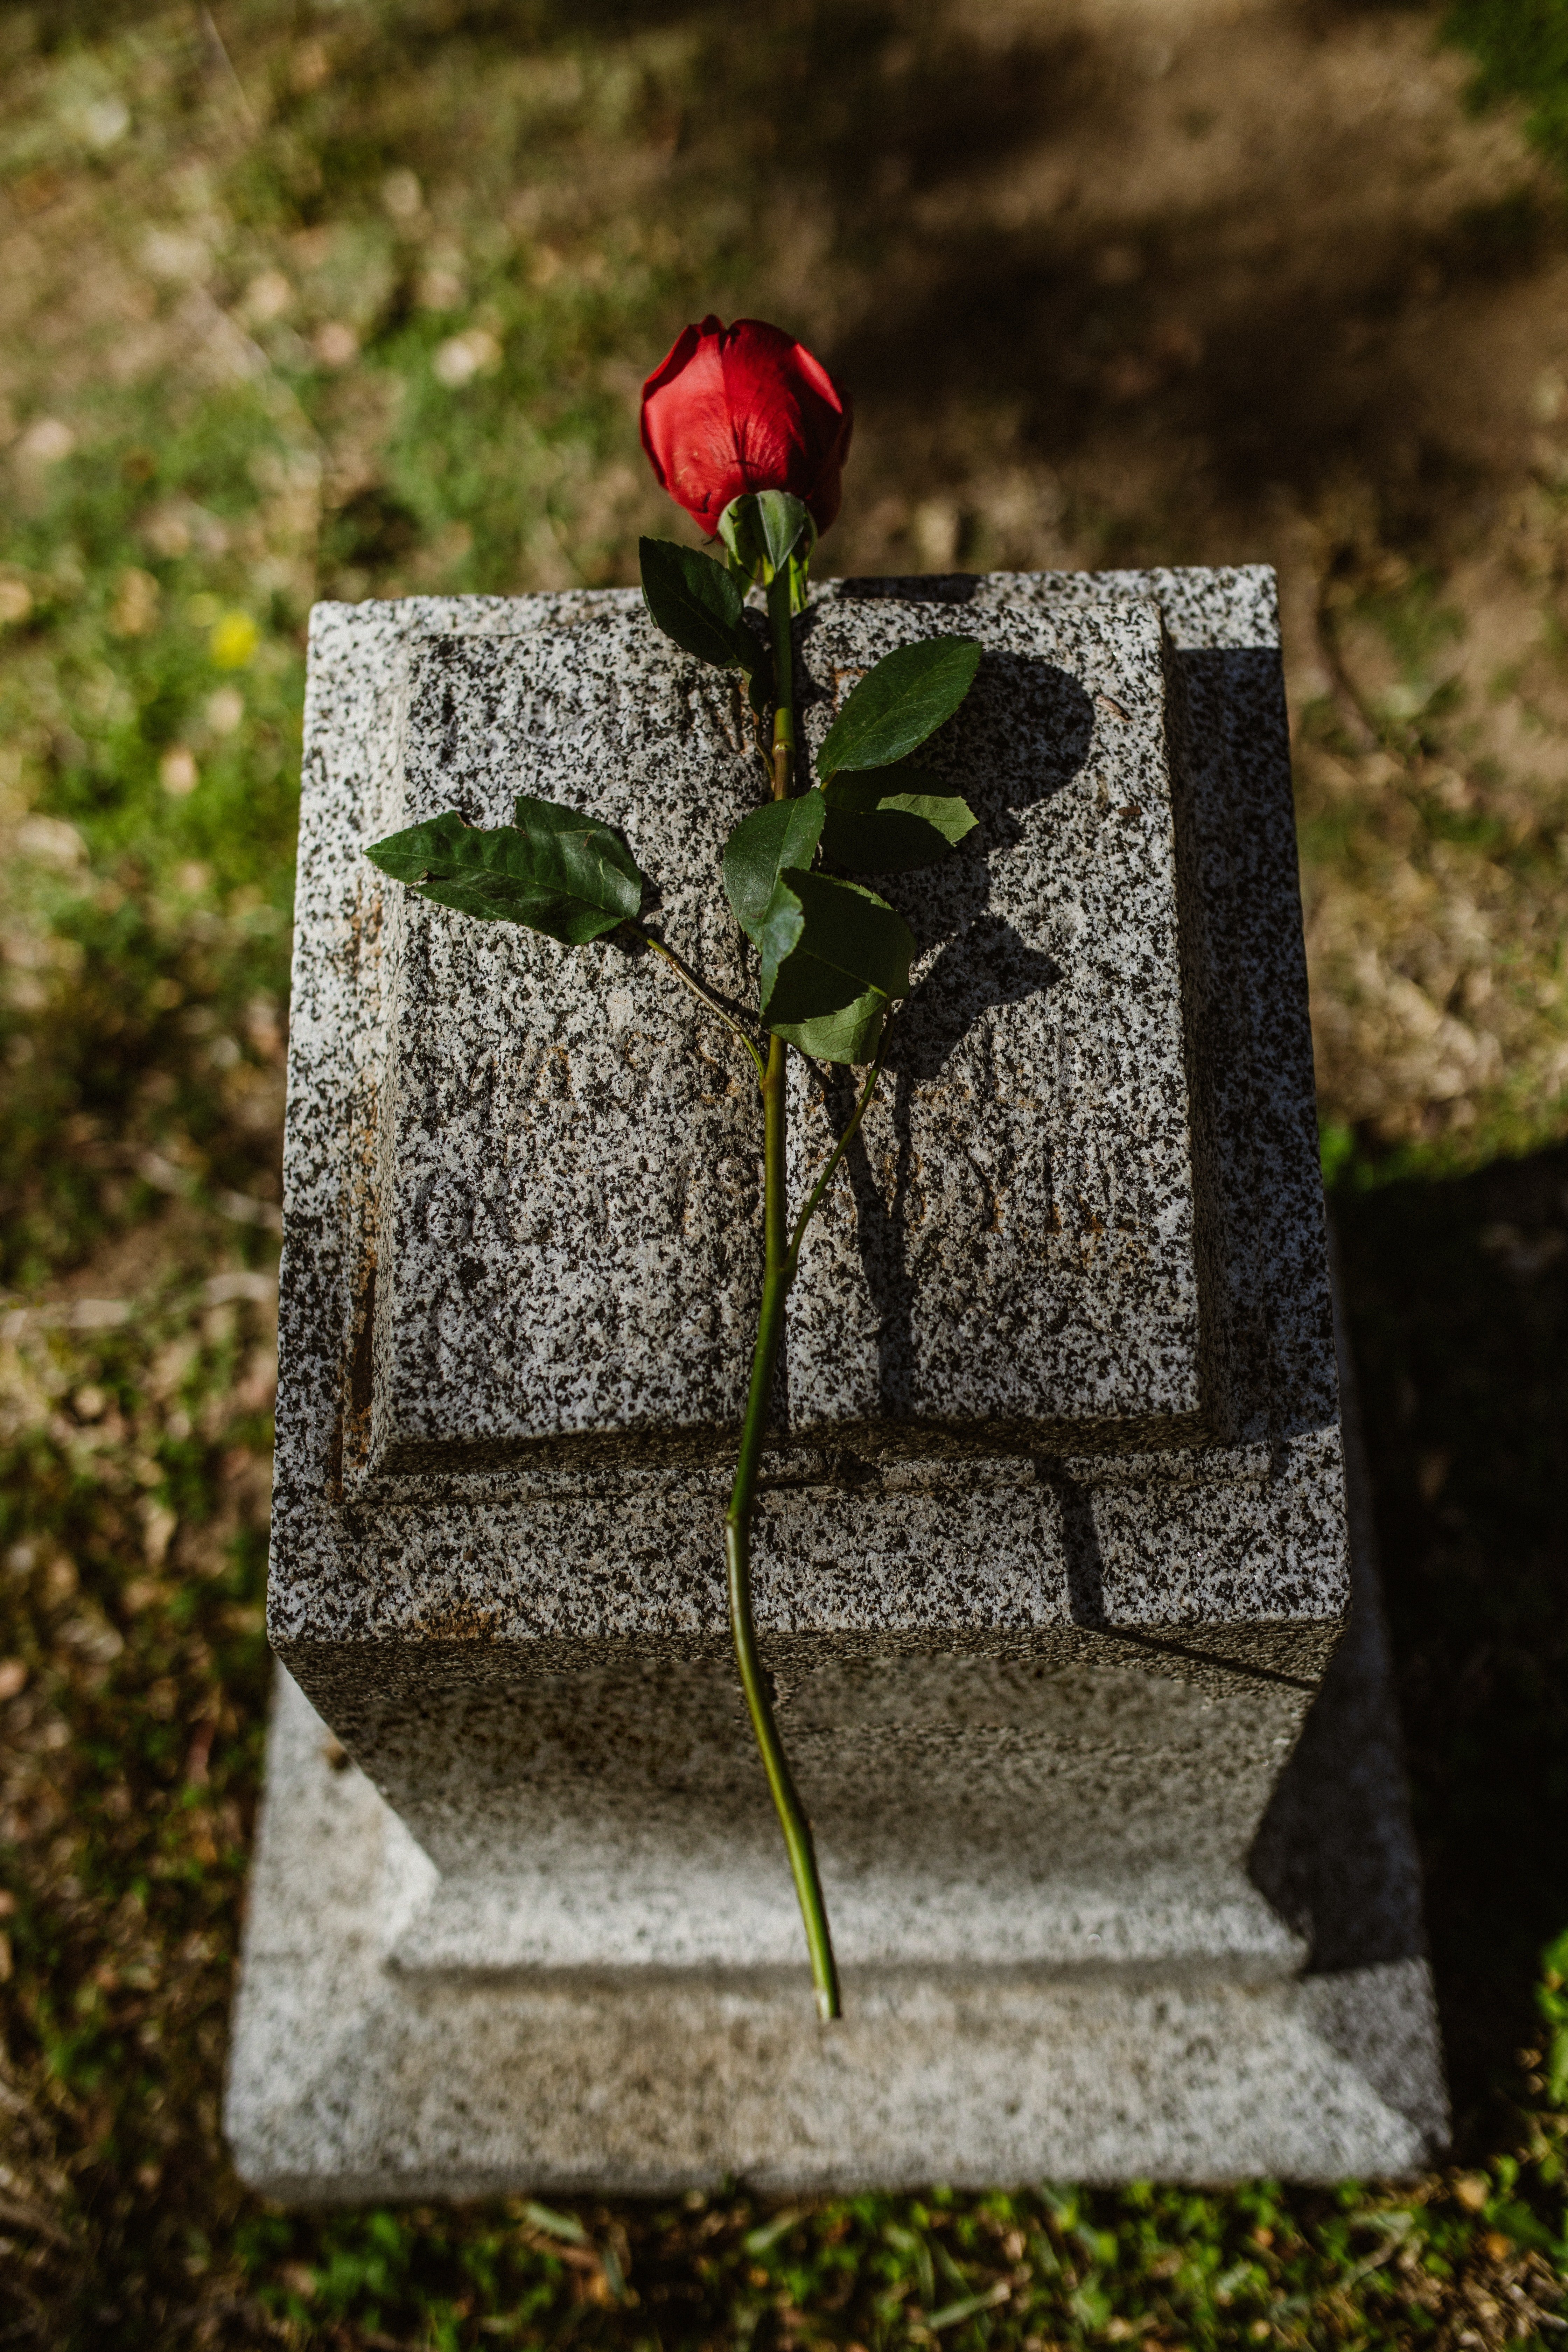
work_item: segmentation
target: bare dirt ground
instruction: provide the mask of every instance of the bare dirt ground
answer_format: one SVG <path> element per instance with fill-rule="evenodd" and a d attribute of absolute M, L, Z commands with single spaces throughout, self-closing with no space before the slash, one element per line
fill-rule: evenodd
<path fill-rule="evenodd" d="M 1436 46 L 1429 11 L 1196 0 L 1188 5 L 971 9 L 963 68 L 931 74 L 943 103 L 882 158 L 883 190 L 857 225 L 871 253 L 826 305 L 831 341 L 864 394 L 862 457 L 881 495 L 854 503 L 837 559 L 856 569 L 959 560 L 998 564 L 1264 558 L 1279 568 L 1297 743 L 1320 1075 L 1326 1115 L 1390 1140 L 1533 1126 L 1558 1115 L 1568 1068 L 1562 948 L 1568 683 L 1562 660 L 1564 487 L 1568 480 L 1568 280 L 1557 188 L 1505 116 L 1473 120 L 1461 104 L 1468 60 Z"/>

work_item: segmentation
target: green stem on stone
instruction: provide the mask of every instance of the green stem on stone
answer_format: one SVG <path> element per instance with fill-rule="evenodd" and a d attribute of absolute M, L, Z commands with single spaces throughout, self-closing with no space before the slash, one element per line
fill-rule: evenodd
<path fill-rule="evenodd" d="M 776 1035 L 771 1041 L 764 1086 L 764 1283 L 745 1418 L 725 1528 L 728 1595 L 735 1658 L 756 1742 L 782 1829 L 805 1927 L 818 2014 L 825 2022 L 841 2016 L 840 1991 L 809 1821 L 802 1803 L 774 1718 L 766 1674 L 758 1653 L 752 1607 L 750 1538 L 763 1449 L 782 1334 L 790 1270 L 785 1243 L 785 1046 Z"/>
<path fill-rule="evenodd" d="M 764 1284 L 745 1418 L 725 1528 L 729 1602 L 736 1661 L 754 1734 L 782 1828 L 806 1935 L 819 2017 L 826 2021 L 841 2016 L 837 1975 L 809 1820 L 799 1797 L 773 1716 L 766 1675 L 758 1654 L 752 1608 L 750 1537 L 767 1421 L 784 1327 L 784 1310 L 808 1223 L 872 1098 L 887 1055 L 887 1024 L 854 1111 L 786 1239 L 785 1054 L 783 1039 L 772 1038 L 764 1082 Z"/>
<path fill-rule="evenodd" d="M 795 1270 L 805 1217 L 786 1240 L 786 1047 L 782 1037 L 772 1036 L 762 1087 L 764 1114 L 764 1274 L 762 1305 L 736 1471 L 724 1524 L 729 1607 L 737 1667 L 762 1761 L 784 1835 L 805 1933 L 819 2018 L 826 2022 L 842 2015 L 837 1975 L 811 1830 L 774 1718 L 767 1677 L 759 1655 L 752 1609 L 751 1531 L 770 1406 L 783 1333 L 784 1303 Z M 773 793 L 777 800 L 788 796 L 794 772 L 795 728 L 789 577 L 786 566 L 769 586 L 768 604 L 774 667 Z M 823 1188 L 819 1183 L 805 1213 L 808 1217 Z"/>
<path fill-rule="evenodd" d="M 774 676 L 774 717 L 773 748 L 773 796 L 777 801 L 788 797 L 793 788 L 795 753 L 795 725 L 793 684 L 793 651 L 790 575 L 787 562 L 776 573 L 766 592 Z"/>
<path fill-rule="evenodd" d="M 760 1086 L 765 1081 L 766 1068 L 763 1055 L 754 1040 L 744 1027 L 691 972 L 679 957 L 663 942 L 639 924 L 634 923 L 625 927 L 637 934 L 650 950 L 661 958 L 692 995 L 736 1034 L 748 1052 L 755 1066 Z"/>

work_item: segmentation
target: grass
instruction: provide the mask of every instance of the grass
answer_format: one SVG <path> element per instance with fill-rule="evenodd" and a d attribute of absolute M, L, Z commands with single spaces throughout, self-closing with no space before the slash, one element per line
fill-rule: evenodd
<path fill-rule="evenodd" d="M 1023 152 L 1032 124 L 1114 120 L 1118 72 L 1068 29 L 995 53 L 934 5 L 801 0 L 762 13 L 515 0 L 237 0 L 222 7 L 12 8 L 0 15 L 5 506 L 0 520 L 0 1655 L 1 2342 L 54 2347 L 622 2345 L 1394 2346 L 1547 2343 L 1568 2260 L 1563 1432 L 1568 1286 L 1558 686 L 1563 484 L 1546 469 L 1522 490 L 1508 544 L 1551 628 L 1473 690 L 1451 541 L 1401 511 L 1394 474 L 1311 493 L 1322 679 L 1306 697 L 1299 758 L 1325 1118 L 1368 1420 L 1458 2128 L 1455 2165 L 1403 2189 L 943 2192 L 769 2210 L 740 2188 L 682 2202 L 287 2216 L 248 2199 L 226 2168 L 217 2101 L 269 1667 L 261 1626 L 274 1338 L 271 1295 L 305 616 L 313 595 L 554 587 L 626 578 L 637 530 L 670 526 L 635 450 L 635 385 L 681 320 L 710 307 L 781 312 L 858 362 L 867 394 L 837 561 L 873 568 L 1233 554 L 1235 520 L 1183 505 L 1185 456 L 1125 497 L 1083 420 L 1134 383 L 1135 266 L 1050 223 L 987 231 L 1005 333 L 963 307 L 977 259 L 938 202 Z M 1559 5 L 1458 10 L 1495 94 L 1523 91 L 1547 137 L 1563 100 Z M 1456 198 L 1453 251 L 1525 273 L 1556 233 L 1511 184 Z M 1226 90 L 1177 93 L 1184 151 L 1222 134 Z M 1037 279 L 1081 337 L 1060 363 L 1026 326 Z M 921 291 L 901 223 L 930 199 L 920 236 L 949 272 Z M 1168 320 L 1152 369 L 1204 371 Z M 1116 460 L 1144 483 L 1135 415 Z"/>
<path fill-rule="evenodd" d="M 1504 98 L 1521 98 L 1528 107 L 1527 128 L 1530 135 L 1558 163 L 1568 163 L 1568 8 L 1562 0 L 1458 0 L 1447 17 L 1448 37 L 1473 53 L 1479 63 L 1473 93 L 1479 104 Z"/>

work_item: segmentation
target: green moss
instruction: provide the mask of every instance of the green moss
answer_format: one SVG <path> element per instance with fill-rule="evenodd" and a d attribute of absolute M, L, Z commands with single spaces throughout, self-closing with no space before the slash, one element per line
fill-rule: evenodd
<path fill-rule="evenodd" d="M 1528 105 L 1527 128 L 1531 138 L 1555 160 L 1568 165 L 1568 0 L 1458 0 L 1447 12 L 1445 26 L 1447 37 L 1471 50 L 1480 62 L 1473 90 L 1478 102 L 1521 97 Z"/>

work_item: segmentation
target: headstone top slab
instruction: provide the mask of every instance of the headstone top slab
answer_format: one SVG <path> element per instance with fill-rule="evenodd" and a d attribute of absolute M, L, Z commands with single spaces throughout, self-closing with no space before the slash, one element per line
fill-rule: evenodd
<path fill-rule="evenodd" d="M 1203 1433 L 1195 1192 L 1178 953 L 1178 877 L 1161 616 L 1146 598 L 1077 612 L 1023 606 L 963 616 L 985 650 L 975 688 L 933 757 L 982 821 L 948 866 L 883 881 L 921 940 L 921 991 L 900 1023 L 891 1076 L 866 1143 L 889 1174 L 882 1201 L 867 1150 L 856 1152 L 857 1192 L 831 1203 L 791 1302 L 789 1406 L 798 1433 L 897 1448 L 911 1437 L 1132 1444 Z M 511 1450 L 728 1442 L 740 1415 L 762 1272 L 754 1101 L 744 1058 L 661 970 L 611 941 L 576 950 L 398 893 L 389 895 L 371 1469 L 384 1475 L 494 1463 Z M 517 636 L 429 634 L 412 646 L 401 765 L 404 823 L 455 806 L 474 823 L 506 823 L 520 791 L 580 806 L 623 830 L 652 882 L 659 930 L 710 985 L 733 1002 L 750 994 L 749 959 L 718 887 L 718 853 L 759 788 L 737 688 L 672 651 L 635 608 Z M 804 632 L 808 732 L 815 740 L 856 678 L 895 645 L 953 629 L 940 604 L 830 604 Z M 800 1089 L 816 1108 L 797 1190 L 831 1140 L 832 1078 L 821 1070 Z"/>
<path fill-rule="evenodd" d="M 616 691 L 648 697 L 685 794 L 704 761 L 721 765 L 735 799 L 690 815 L 713 850 L 712 887 L 688 901 L 655 829 L 682 812 L 642 804 L 627 835 L 665 893 L 658 919 L 710 983 L 724 989 L 737 939 L 716 893 L 718 845 L 752 792 L 724 683 L 665 654 L 631 590 L 512 599 L 456 598 L 318 607 L 311 623 L 286 1151 L 279 1422 L 268 1630 L 313 1687 L 383 1655 L 500 1643 L 555 1672 L 630 1645 L 645 1659 L 729 1654 L 720 1528 L 752 1305 L 744 1293 L 756 1195 L 740 1191 L 650 1267 L 664 1301 L 734 1312 L 731 1331 L 697 1324 L 678 1354 L 661 1341 L 624 1378 L 640 1303 L 584 1364 L 542 1354 L 535 1433 L 518 1433 L 516 1302 L 472 1318 L 451 1276 L 465 1217 L 482 1224 L 468 1162 L 493 1150 L 510 1230 L 486 1250 L 518 1246 L 541 1099 L 521 1080 L 517 1008 L 596 966 L 624 981 L 632 1007 L 550 996 L 549 1017 L 583 1024 L 595 1139 L 626 1122 L 657 1036 L 680 1118 L 647 1130 L 649 1148 L 712 1166 L 734 1135 L 757 1163 L 750 1072 L 732 1039 L 637 961 L 470 926 L 463 951 L 503 956 L 493 979 L 448 966 L 467 1092 L 408 1026 L 432 985 L 426 912 L 387 888 L 363 850 L 419 812 L 456 803 L 493 822 L 524 787 L 621 816 Z M 1169 1297 L 1196 1296 L 1197 1328 L 1161 1371 L 1178 1399 L 1195 1384 L 1212 1433 L 1182 1437 L 1177 1415 L 1006 1431 L 992 1421 L 926 1433 L 889 1371 L 937 1385 L 914 1297 L 882 1335 L 890 1276 L 908 1276 L 921 1171 L 908 1150 L 900 1196 L 897 1120 L 939 1100 L 941 1081 L 895 1066 L 881 1132 L 815 1241 L 816 1319 L 800 1294 L 789 1342 L 795 1427 L 770 1455 L 757 1566 L 758 1623 L 775 1651 L 960 1649 L 1174 1628 L 1207 1659 L 1233 1631 L 1280 1673 L 1291 1641 L 1338 1624 L 1345 1600 L 1340 1435 L 1273 579 L 1253 570 L 826 582 L 801 628 L 814 730 L 833 705 L 832 648 L 847 672 L 880 606 L 912 607 L 898 628 L 985 631 L 1038 615 L 1075 689 L 1116 701 L 1152 747 L 1159 699 L 1176 851 L 1173 901 L 1189 1129 L 1191 1243 L 1167 1227 Z M 802 1181 L 842 1107 L 816 1089 L 796 1120 Z M 409 1133 L 449 1227 L 395 1178 L 398 1142 Z M 982 1022 L 1058 1016 L 1063 980 L 979 1014 Z M 1089 752 L 1022 821 L 1061 823 L 1099 751 Z M 1016 848 L 997 838 L 983 861 L 989 919 Z M 597 1281 L 622 1276 L 563 1189 Z M 669 1192 L 650 1167 L 645 1231 L 669 1232 Z M 520 754 L 511 724 L 522 710 L 554 714 Z M 1159 683 L 1127 650 L 1157 636 L 1164 629 Z M 426 1110 L 443 1087 L 455 1121 L 450 1152 Z M 546 1296 L 539 1329 L 562 1337 L 571 1302 Z M 428 1292 L 409 1291 L 408 1234 L 426 1254 Z M 565 1143 L 589 1184 L 587 1117 Z M 571 732 L 595 695 L 600 750 Z M 954 1177 L 964 1214 L 993 1175 Z M 493 1417 L 449 1409 L 468 1386 Z M 531 1239 L 535 1274 L 555 1244 L 543 1229 Z M 997 1255 L 1002 1241 L 972 1215 L 971 1236 Z M 713 1290 L 697 1260 L 729 1250 Z M 959 1281 L 937 1252 L 931 1278 Z"/>

